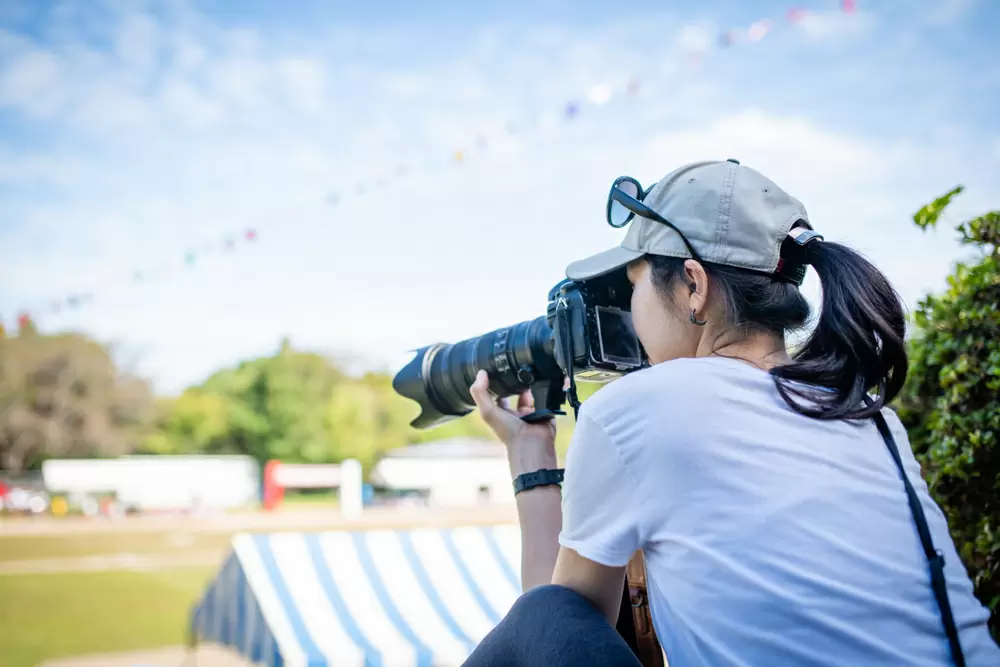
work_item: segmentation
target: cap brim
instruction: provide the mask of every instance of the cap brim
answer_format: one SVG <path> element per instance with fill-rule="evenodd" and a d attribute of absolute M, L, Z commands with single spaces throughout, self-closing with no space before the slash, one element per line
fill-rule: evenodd
<path fill-rule="evenodd" d="M 631 262 L 644 256 L 645 253 L 627 249 L 619 246 L 610 249 L 581 260 L 569 264 L 566 269 L 566 277 L 572 280 L 585 280 L 598 277 L 624 267 Z"/>

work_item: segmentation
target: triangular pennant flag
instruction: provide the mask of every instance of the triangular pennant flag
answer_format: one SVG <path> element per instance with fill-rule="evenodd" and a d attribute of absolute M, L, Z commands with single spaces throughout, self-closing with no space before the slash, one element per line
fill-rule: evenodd
<path fill-rule="evenodd" d="M 789 9 L 786 16 L 788 22 L 794 24 L 799 22 L 805 18 L 807 13 L 806 10 L 800 7 L 794 7 Z"/>
<path fill-rule="evenodd" d="M 772 23 L 770 19 L 762 19 L 754 23 L 748 28 L 747 33 L 748 38 L 752 41 L 760 41 L 770 30 Z"/>

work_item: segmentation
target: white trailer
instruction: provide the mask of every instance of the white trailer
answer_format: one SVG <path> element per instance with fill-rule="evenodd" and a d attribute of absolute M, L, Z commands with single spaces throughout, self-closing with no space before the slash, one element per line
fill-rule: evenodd
<path fill-rule="evenodd" d="M 260 493 L 260 472 L 258 463 L 249 456 L 150 456 L 126 456 L 115 459 L 56 459 L 45 461 L 42 468 L 43 481 L 48 492 L 80 496 L 113 493 L 124 506 L 144 511 L 156 511 L 230 508 L 244 506 L 258 501 Z"/>
<path fill-rule="evenodd" d="M 514 498 L 505 448 L 498 442 L 459 437 L 451 439 L 412 445 L 387 452 L 373 468 L 371 479 L 375 486 L 398 491 L 417 491 L 425 495 L 430 506 L 466 506 L 484 504 L 513 504 Z"/>

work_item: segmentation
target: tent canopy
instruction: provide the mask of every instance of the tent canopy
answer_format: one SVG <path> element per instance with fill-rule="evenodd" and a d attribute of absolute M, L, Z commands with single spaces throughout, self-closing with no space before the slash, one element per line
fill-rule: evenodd
<path fill-rule="evenodd" d="M 233 549 L 193 612 L 192 637 L 230 646 L 248 659 L 272 667 L 394 667 L 460 665 L 480 640 L 497 624 L 520 594 L 520 534 L 515 526 L 415 530 L 309 533 L 242 534 L 233 538 Z"/>

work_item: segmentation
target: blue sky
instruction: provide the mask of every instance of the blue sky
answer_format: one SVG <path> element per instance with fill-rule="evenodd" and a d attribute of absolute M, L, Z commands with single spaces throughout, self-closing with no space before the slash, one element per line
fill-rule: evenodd
<path fill-rule="evenodd" d="M 926 292 L 943 288 L 945 275 L 962 254 L 949 228 L 922 234 L 909 220 L 915 208 L 960 182 L 968 188 L 954 205 L 953 219 L 1000 206 L 1000 3 L 971 0 L 858 0 L 856 13 L 844 14 L 835 0 L 802 1 L 807 17 L 793 26 L 785 18 L 792 3 L 762 2 L 393 2 L 21 2 L 0 3 L 0 316 L 10 329 L 22 309 L 37 309 L 36 322 L 45 331 L 78 330 L 114 345 L 121 360 L 171 393 L 241 359 L 273 351 L 282 337 L 363 368 L 396 366 L 414 346 L 467 337 L 544 313 L 544 297 L 568 262 L 618 242 L 622 235 L 602 222 L 607 189 L 615 177 L 628 173 L 646 184 L 688 160 L 735 158 L 764 172 L 804 202 L 818 230 L 865 252 L 883 268 L 911 308 Z M 220 251 L 220 240 L 252 227 L 260 237 L 230 253 Z M 775 21 L 759 42 L 748 39 L 747 28 L 763 17 Z M 94 299 L 66 309 L 69 294 L 90 292 Z M 720 49 L 719 35 L 732 28 L 743 37 Z M 564 115 L 570 101 L 580 104 L 574 119 Z M 625 92 L 632 76 L 640 80 L 638 93 Z M 810 277 L 805 289 L 816 299 L 818 287 Z"/>

